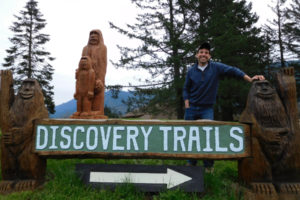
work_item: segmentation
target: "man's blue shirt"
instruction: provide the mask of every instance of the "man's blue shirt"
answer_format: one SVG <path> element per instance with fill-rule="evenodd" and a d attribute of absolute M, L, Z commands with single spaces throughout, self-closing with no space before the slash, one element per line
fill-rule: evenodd
<path fill-rule="evenodd" d="M 219 82 L 220 76 L 233 76 L 237 77 L 242 78 L 244 77 L 245 73 L 239 69 L 222 63 L 210 61 L 204 71 L 202 71 L 198 68 L 198 64 L 193 65 L 191 69 L 188 71 L 184 85 L 183 92 L 183 96 L 184 100 L 188 99 L 190 104 L 196 106 L 211 106 L 215 103 L 216 99 Z"/>

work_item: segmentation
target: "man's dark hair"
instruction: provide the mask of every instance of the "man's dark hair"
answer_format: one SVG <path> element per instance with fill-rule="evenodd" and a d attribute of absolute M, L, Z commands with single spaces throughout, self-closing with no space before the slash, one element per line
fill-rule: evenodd
<path fill-rule="evenodd" d="M 211 48 L 209 43 L 207 42 L 203 42 L 205 43 L 202 43 L 200 47 L 199 46 L 198 51 L 201 49 L 207 49 L 210 53 L 210 50 Z"/>

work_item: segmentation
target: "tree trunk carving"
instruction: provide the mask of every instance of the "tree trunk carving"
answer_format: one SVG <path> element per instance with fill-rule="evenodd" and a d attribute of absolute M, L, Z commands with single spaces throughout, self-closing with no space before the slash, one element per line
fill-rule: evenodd
<path fill-rule="evenodd" d="M 269 81 L 257 81 L 253 83 L 249 93 L 246 107 L 241 116 L 240 122 L 252 124 L 252 157 L 243 159 L 239 161 L 239 176 L 242 181 L 252 186 L 254 193 L 266 195 L 265 199 L 272 199 L 270 196 L 278 193 L 277 199 L 284 199 L 285 194 L 293 195 L 300 199 L 300 133 L 298 121 L 298 117 L 296 91 L 296 86 L 294 74 L 294 68 L 283 68 L 276 76 L 276 89 L 271 85 Z M 266 188 L 272 188 L 267 191 Z"/>
<path fill-rule="evenodd" d="M 16 191 L 30 190 L 34 189 L 43 184 L 45 175 L 46 165 L 46 158 L 41 158 L 36 154 L 32 152 L 34 144 L 33 145 L 34 120 L 48 117 L 48 113 L 45 107 L 43 94 L 38 82 L 33 79 L 27 79 L 22 82 L 22 85 L 17 95 L 14 95 L 13 84 L 13 79 L 11 71 L 7 70 L 3 70 L 1 73 L 0 122 L 2 134 L 1 143 L 1 160 L 2 180 L 0 183 L 0 193 L 8 193 Z"/>

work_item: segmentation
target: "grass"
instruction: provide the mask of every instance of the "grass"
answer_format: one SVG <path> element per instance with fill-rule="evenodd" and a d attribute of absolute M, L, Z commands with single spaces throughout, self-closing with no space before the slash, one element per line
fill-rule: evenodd
<path fill-rule="evenodd" d="M 215 170 L 213 174 L 205 174 L 204 179 L 205 188 L 204 193 L 200 194 L 186 193 L 178 189 L 176 190 L 168 190 L 155 194 L 149 194 L 138 191 L 132 184 L 127 184 L 117 187 L 115 191 L 107 190 L 95 190 L 83 184 L 75 172 L 75 165 L 78 163 L 87 163 L 92 164 L 96 163 L 109 164 L 134 164 L 157 165 L 186 165 L 186 160 L 171 160 L 149 159 L 114 159 L 110 160 L 100 159 L 71 159 L 61 160 L 47 159 L 47 165 L 46 182 L 43 188 L 34 191 L 18 192 L 7 195 L 0 195 L 0 200 L 81 200 L 145 200 L 193 200 L 197 199 L 206 200 L 236 200 L 240 199 L 236 195 L 236 190 L 234 186 L 237 181 L 237 161 L 215 161 Z M 0 175 L 0 180 L 2 179 Z"/>
<path fill-rule="evenodd" d="M 43 188 L 35 191 L 20 192 L 7 195 L 0 195 L 0 199 L 7 200 L 58 200 L 62 199 L 79 200 L 101 199 L 102 200 L 116 200 L 120 199 L 133 200 L 143 199 L 164 200 L 186 200 L 200 199 L 207 200 L 235 200 L 235 193 L 233 187 L 232 187 L 237 180 L 237 161 L 215 161 L 215 172 L 212 174 L 206 174 L 204 178 L 205 184 L 205 192 L 201 194 L 186 193 L 180 190 L 165 191 L 157 194 L 146 194 L 139 191 L 131 184 L 125 184 L 119 187 L 117 187 L 115 191 L 107 190 L 95 190 L 83 184 L 75 172 L 75 165 L 78 163 L 95 163 L 118 164 L 157 164 L 180 165 L 185 164 L 187 161 L 165 160 L 115 160 L 93 159 L 79 159 L 57 160 L 48 159 L 47 170 L 47 181 Z"/>

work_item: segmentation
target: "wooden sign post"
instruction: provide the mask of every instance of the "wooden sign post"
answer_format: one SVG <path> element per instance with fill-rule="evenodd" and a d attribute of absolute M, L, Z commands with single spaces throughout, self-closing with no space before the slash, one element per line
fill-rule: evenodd
<path fill-rule="evenodd" d="M 43 119 L 35 122 L 34 147 L 34 152 L 42 157 L 53 158 L 79 157 L 84 158 L 96 157 L 105 158 L 142 158 L 197 159 L 238 159 L 250 156 L 250 130 L 249 126 L 244 124 L 203 120 L 199 121 L 170 121 L 148 120 L 143 121 L 137 120 L 107 120 L 61 119 Z M 118 184 L 131 183 L 143 191 L 150 192 L 158 192 L 165 189 L 176 189 L 178 187 L 187 192 L 201 192 L 204 190 L 203 183 L 203 167 L 179 166 L 115 165 L 79 165 L 75 168 L 85 183 L 97 188 L 115 188 Z"/>

